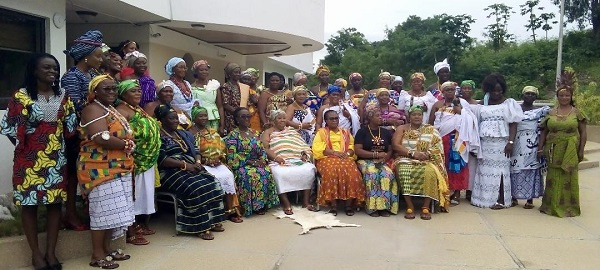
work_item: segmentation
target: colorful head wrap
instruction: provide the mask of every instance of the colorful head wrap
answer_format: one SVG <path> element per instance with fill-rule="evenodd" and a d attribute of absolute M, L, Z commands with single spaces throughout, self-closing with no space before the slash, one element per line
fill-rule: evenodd
<path fill-rule="evenodd" d="M 131 79 L 129 80 L 124 80 L 118 83 L 117 87 L 118 89 L 118 96 L 120 97 L 127 91 L 136 87 L 140 87 L 139 82 L 139 81 L 135 79 Z"/>
<path fill-rule="evenodd" d="M 436 74 L 442 69 L 447 67 L 450 72 L 450 66 L 446 58 L 441 62 L 436 63 L 434 66 L 434 73 Z"/>
<path fill-rule="evenodd" d="M 160 93 L 163 90 L 167 87 L 170 87 L 170 85 L 167 81 L 163 80 L 156 88 L 156 94 Z"/>
<path fill-rule="evenodd" d="M 310 91 L 306 87 L 301 85 L 302 86 L 297 86 L 293 88 L 292 95 L 295 97 L 298 93 L 302 92 L 306 92 Z"/>
<path fill-rule="evenodd" d="M 193 106 L 191 110 L 191 115 L 192 121 L 195 121 L 196 117 L 201 113 L 209 114 L 206 108 L 199 106 Z"/>
<path fill-rule="evenodd" d="M 330 85 L 327 90 L 328 95 L 329 94 L 336 93 L 341 93 L 341 88 L 335 85 Z"/>
<path fill-rule="evenodd" d="M 173 76 L 173 70 L 176 65 L 182 62 L 185 63 L 185 60 L 181 58 L 177 57 L 172 57 L 167 63 L 165 67 L 165 71 L 168 76 Z"/>
<path fill-rule="evenodd" d="M 383 71 L 379 74 L 378 78 L 381 79 L 383 78 L 381 77 L 388 77 L 391 81 L 392 77 L 392 76 L 390 72 Z"/>
<path fill-rule="evenodd" d="M 424 74 L 420 72 L 417 72 L 413 73 L 410 77 L 411 81 L 416 78 L 421 80 L 424 81 L 426 80 L 426 78 Z"/>
<path fill-rule="evenodd" d="M 319 76 L 322 72 L 324 72 L 330 73 L 330 71 L 329 67 L 325 66 L 326 65 L 322 65 L 318 67 L 315 74 L 317 75 L 315 76 Z"/>
<path fill-rule="evenodd" d="M 424 112 L 424 108 L 422 106 L 418 105 L 414 105 L 409 108 L 408 113 L 411 114 L 413 112 L 419 111 L 420 112 Z"/>
<path fill-rule="evenodd" d="M 379 106 L 375 105 L 376 106 L 367 106 L 367 113 L 366 118 L 364 122 L 366 123 L 364 124 L 368 124 L 373 116 L 377 113 L 381 113 L 379 112 L 381 111 Z"/>
<path fill-rule="evenodd" d="M 284 111 L 280 109 L 275 109 L 277 110 L 271 110 L 270 114 L 270 118 L 271 122 L 274 122 L 278 116 L 279 117 L 281 115 L 285 114 L 285 111 Z"/>
<path fill-rule="evenodd" d="M 470 85 L 471 87 L 471 88 L 475 89 L 475 82 L 472 80 L 466 80 L 462 81 L 460 86 L 466 85 Z"/>
<path fill-rule="evenodd" d="M 303 72 L 298 72 L 293 75 L 293 84 L 296 85 L 298 81 L 299 81 L 304 78 L 308 78 L 307 77 Z"/>
<path fill-rule="evenodd" d="M 347 82 L 346 80 L 342 78 L 338 78 L 337 80 L 336 78 L 335 84 L 338 84 L 342 86 L 342 88 L 346 88 L 347 86 Z"/>
<path fill-rule="evenodd" d="M 386 88 L 379 88 L 378 90 L 377 88 L 376 95 L 378 97 L 381 95 L 379 94 L 386 93 L 390 94 L 390 90 Z"/>
<path fill-rule="evenodd" d="M 95 90 L 96 88 L 102 81 L 107 80 L 112 80 L 113 78 L 108 75 L 97 75 L 91 80 L 88 86 L 88 102 L 92 102 L 95 98 Z"/>
<path fill-rule="evenodd" d="M 230 79 L 229 77 L 230 73 L 231 75 L 235 69 L 240 68 L 241 68 L 238 64 L 229 62 L 224 68 L 225 76 L 226 81 Z"/>
<path fill-rule="evenodd" d="M 449 81 L 445 82 L 441 85 L 439 90 L 442 91 L 446 88 L 451 87 L 453 89 L 457 88 L 456 87 L 456 83 L 452 81 Z"/>
<path fill-rule="evenodd" d="M 251 79 L 252 78 L 252 74 L 248 73 L 250 72 L 243 71 L 240 76 L 243 77 L 247 77 Z"/>
<path fill-rule="evenodd" d="M 156 118 L 160 121 L 169 114 L 169 113 L 174 112 L 176 113 L 175 109 L 169 104 L 160 104 L 160 105 L 156 107 L 154 113 Z"/>
<path fill-rule="evenodd" d="M 90 30 L 75 40 L 74 43 L 70 49 L 62 52 L 70 56 L 77 62 L 81 61 L 85 57 L 89 55 L 97 48 L 103 46 L 103 36 L 101 32 L 97 30 Z"/>
<path fill-rule="evenodd" d="M 142 53 L 138 51 L 134 51 L 134 52 L 127 53 L 125 57 L 125 60 L 127 60 L 127 66 L 132 67 L 134 66 L 135 61 L 139 59 L 139 58 L 143 58 L 148 59 L 147 56 Z"/>
<path fill-rule="evenodd" d="M 396 82 L 400 81 L 398 82 L 403 82 L 403 78 L 400 76 L 394 76 L 394 80 L 392 81 Z"/>
<path fill-rule="evenodd" d="M 539 95 L 539 92 L 538 88 L 537 88 L 533 86 L 525 86 L 522 91 L 522 94 L 529 93 L 533 93 L 537 95 Z"/>
<path fill-rule="evenodd" d="M 210 69 L 211 67 L 206 60 L 199 60 L 195 62 L 194 62 L 192 66 L 192 70 L 195 72 L 200 66 L 205 65 Z"/>
<path fill-rule="evenodd" d="M 260 71 L 258 69 L 250 67 L 250 68 L 247 69 L 243 72 L 251 74 L 253 76 L 258 78 L 260 75 Z"/>
<path fill-rule="evenodd" d="M 354 72 L 350 74 L 349 77 L 349 81 L 352 81 L 354 77 L 355 78 L 361 78 L 361 79 L 363 78 L 361 74 L 357 72 Z"/>

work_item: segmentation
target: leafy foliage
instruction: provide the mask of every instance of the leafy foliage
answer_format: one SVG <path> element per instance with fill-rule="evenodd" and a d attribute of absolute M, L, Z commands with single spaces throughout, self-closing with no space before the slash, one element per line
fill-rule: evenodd
<path fill-rule="evenodd" d="M 506 46 L 506 44 L 514 40 L 514 35 L 508 32 L 508 21 L 514 12 L 511 7 L 504 4 L 492 4 L 484 9 L 484 11 L 488 11 L 490 12 L 487 18 L 494 18 L 494 22 L 486 27 L 487 32 L 483 34 L 490 39 L 491 45 L 496 51 Z"/>

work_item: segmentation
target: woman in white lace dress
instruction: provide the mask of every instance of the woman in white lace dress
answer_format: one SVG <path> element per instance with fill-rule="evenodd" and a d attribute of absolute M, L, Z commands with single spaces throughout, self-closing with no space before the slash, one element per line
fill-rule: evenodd
<path fill-rule="evenodd" d="M 507 91 L 506 81 L 502 75 L 493 73 L 486 77 L 483 83 L 483 89 L 486 94 L 479 112 L 480 150 L 478 154 L 479 161 L 472 191 L 471 203 L 475 206 L 497 210 L 511 206 L 511 199 L 510 158 L 512 154 L 517 130 L 517 125 L 524 117 L 521 107 L 515 100 L 504 96 Z"/>

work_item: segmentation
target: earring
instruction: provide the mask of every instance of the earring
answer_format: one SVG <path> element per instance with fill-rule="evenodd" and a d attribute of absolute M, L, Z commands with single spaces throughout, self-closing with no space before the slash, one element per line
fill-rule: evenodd
<path fill-rule="evenodd" d="M 88 59 L 87 58 L 83 60 L 85 61 L 83 62 L 88 63 Z"/>
<path fill-rule="evenodd" d="M 53 87 L 56 86 L 56 82 L 53 82 L 52 85 Z"/>

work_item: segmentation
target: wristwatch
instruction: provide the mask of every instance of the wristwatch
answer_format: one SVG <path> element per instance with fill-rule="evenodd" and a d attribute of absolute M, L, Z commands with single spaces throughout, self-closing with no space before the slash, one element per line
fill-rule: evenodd
<path fill-rule="evenodd" d="M 510 144 L 514 144 L 514 141 L 509 140 L 508 143 Z"/>
<path fill-rule="evenodd" d="M 108 141 L 110 138 L 110 133 L 107 131 L 103 131 L 101 135 L 101 137 L 104 141 Z"/>

